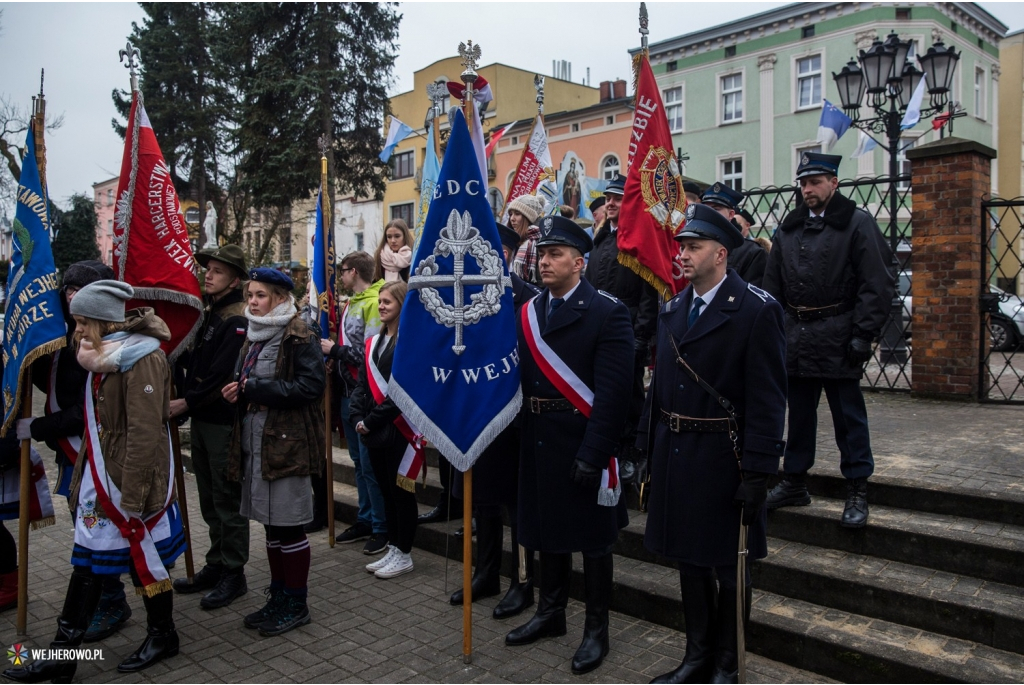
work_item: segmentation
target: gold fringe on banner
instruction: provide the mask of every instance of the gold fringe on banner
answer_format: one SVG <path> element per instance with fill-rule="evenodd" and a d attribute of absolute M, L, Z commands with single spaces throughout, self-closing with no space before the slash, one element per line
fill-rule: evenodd
<path fill-rule="evenodd" d="M 136 595 L 141 596 L 145 596 L 151 598 L 163 592 L 167 592 L 172 591 L 172 581 L 168 578 L 145 587 L 136 587 L 135 590 Z"/>
<path fill-rule="evenodd" d="M 673 295 L 671 288 L 661 279 L 635 257 L 625 253 L 619 252 L 617 259 L 619 263 L 628 268 L 638 275 L 653 287 L 666 300 L 670 299 Z"/>
<path fill-rule="evenodd" d="M 55 524 L 55 516 L 50 516 L 42 518 L 36 521 L 31 522 L 31 529 L 35 530 L 47 527 Z"/>
<path fill-rule="evenodd" d="M 397 475 L 397 485 L 404 490 L 410 492 L 415 493 L 415 480 L 409 478 L 401 475 Z"/>
<path fill-rule="evenodd" d="M 638 89 L 638 83 L 641 69 L 642 61 L 648 58 L 648 51 L 641 51 L 634 55 L 632 59 L 632 69 L 633 73 L 632 86 L 634 94 L 632 104 L 635 110 L 636 104 L 636 100 Z"/>

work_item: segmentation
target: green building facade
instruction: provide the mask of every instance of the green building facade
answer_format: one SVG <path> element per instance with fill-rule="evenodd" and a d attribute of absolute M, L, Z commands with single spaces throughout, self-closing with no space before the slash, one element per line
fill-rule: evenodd
<path fill-rule="evenodd" d="M 792 184 L 801 152 L 822 150 L 816 139 L 823 98 L 841 107 L 838 92 L 832 78 L 853 57 L 893 31 L 914 43 L 914 51 L 922 55 L 938 39 L 962 54 L 956 69 L 951 97 L 962 104 L 968 115 L 955 121 L 955 135 L 996 147 L 998 124 L 999 41 L 1008 27 L 975 3 L 798 3 L 650 45 L 651 64 L 660 86 L 677 150 L 690 158 L 684 162 L 684 175 L 707 182 L 724 181 L 739 189 Z M 830 152 L 843 155 L 840 178 L 877 176 L 888 173 L 888 154 L 879 147 L 858 159 L 850 159 L 858 140 L 858 132 L 851 128 Z M 905 140 L 918 145 L 938 138 L 928 119 L 904 133 Z M 861 118 L 875 116 L 869 107 L 861 107 Z M 652 21 L 656 21 L 657 4 L 653 6 Z M 993 188 L 998 182 L 993 164 Z"/>

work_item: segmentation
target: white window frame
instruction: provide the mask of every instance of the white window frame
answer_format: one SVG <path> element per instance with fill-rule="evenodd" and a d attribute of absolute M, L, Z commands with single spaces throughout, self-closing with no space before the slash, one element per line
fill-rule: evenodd
<path fill-rule="evenodd" d="M 748 82 L 745 73 L 745 68 L 724 70 L 716 74 L 715 90 L 716 92 L 716 117 L 718 126 L 732 125 L 744 122 L 747 113 L 745 93 L 745 86 Z M 739 89 L 741 106 L 741 115 L 737 118 L 726 121 L 724 117 L 725 113 L 724 101 L 726 93 L 724 91 L 724 79 L 728 77 L 736 76 L 740 76 L 740 81 L 741 85 Z"/>
<path fill-rule="evenodd" d="M 662 88 L 662 97 L 666 114 L 669 124 L 670 133 L 677 134 L 685 132 L 685 81 Z M 672 118 L 669 115 L 669 109 L 679 107 L 678 127 L 674 126 Z M 679 99 L 669 104 L 668 99 L 668 93 L 674 91 L 679 91 Z"/>
<path fill-rule="evenodd" d="M 987 120 L 987 87 L 988 71 L 983 64 L 976 64 L 974 71 L 974 80 L 972 86 L 974 97 L 974 116 L 979 120 L 983 121 Z"/>
<path fill-rule="evenodd" d="M 603 180 L 610 180 L 614 179 L 616 175 L 621 173 L 621 160 L 617 154 L 613 153 L 608 153 L 601 160 L 599 168 L 599 172 Z M 611 178 L 607 177 L 606 163 L 613 158 L 616 163 L 615 171 Z"/>
<path fill-rule="evenodd" d="M 605 116 L 605 126 L 613 126 L 615 123 L 615 115 L 609 115 Z"/>
<path fill-rule="evenodd" d="M 799 112 L 820 109 L 825 98 L 827 85 L 825 75 L 826 54 L 824 48 L 818 48 L 791 56 L 791 108 L 793 112 Z M 801 105 L 799 100 L 800 94 L 799 84 L 802 78 L 809 78 L 816 74 L 820 81 L 820 99 L 816 102 L 806 105 Z M 818 71 L 801 76 L 799 72 L 799 64 L 801 60 L 809 59 L 815 57 L 819 57 L 820 62 Z"/>
<path fill-rule="evenodd" d="M 572 122 L 570 125 L 570 133 L 575 133 L 580 132 L 580 123 L 578 122 Z"/>
<path fill-rule="evenodd" d="M 803 153 L 811 150 L 816 147 L 818 152 L 824 151 L 820 142 L 813 140 L 806 140 L 801 142 L 794 143 L 790 146 L 792 151 L 791 158 L 791 163 L 793 164 L 791 178 L 796 178 L 797 169 L 799 166 L 799 161 Z"/>
<path fill-rule="evenodd" d="M 507 177 L 505 187 L 506 189 L 504 193 L 506 198 L 506 204 L 509 190 L 510 190 L 512 181 L 514 180 L 517 168 L 513 168 L 509 173 Z"/>
<path fill-rule="evenodd" d="M 747 171 L 748 167 L 747 162 L 746 152 L 735 152 L 716 156 L 716 178 L 725 184 L 729 179 L 725 179 L 724 166 L 726 162 L 738 160 L 741 162 L 741 171 L 739 175 L 741 182 L 741 190 L 748 187 L 747 183 Z"/>

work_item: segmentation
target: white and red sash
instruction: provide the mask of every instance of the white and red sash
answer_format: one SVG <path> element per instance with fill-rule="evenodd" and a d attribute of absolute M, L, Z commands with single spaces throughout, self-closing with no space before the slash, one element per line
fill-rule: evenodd
<path fill-rule="evenodd" d="M 55 523 L 55 514 L 42 458 L 36 448 L 30 447 L 30 456 L 29 521 L 32 529 L 42 528 Z M 0 471 L 0 520 L 10 520 L 18 518 L 20 506 L 20 459 L 18 467 Z"/>
<path fill-rule="evenodd" d="M 171 536 L 171 530 L 167 514 L 173 498 L 174 478 L 172 460 L 168 460 L 168 484 L 164 507 L 144 520 L 131 516 L 121 508 L 122 495 L 119 489 L 108 477 L 100 441 L 94 399 L 94 374 L 89 372 L 85 395 L 86 431 L 85 435 L 87 450 L 88 468 L 84 468 L 76 517 L 75 542 L 90 550 L 101 551 L 123 549 L 127 544 L 132 562 L 142 584 L 142 590 L 148 597 L 171 589 L 171 582 L 155 543 Z M 102 511 L 115 526 L 104 525 L 98 514 Z M 90 509 L 90 499 L 94 492 L 96 501 Z M 168 429 L 168 444 L 172 440 Z"/>
<path fill-rule="evenodd" d="M 541 335 L 534 304 L 542 295 L 537 295 L 525 304 L 519 311 L 526 341 L 532 355 L 543 375 L 582 414 L 589 419 L 593 405 L 594 393 L 571 369 L 543 339 Z M 609 457 L 608 466 L 602 470 L 601 486 L 598 492 L 598 504 L 604 506 L 613 506 L 617 505 L 621 491 L 618 475 L 617 459 L 614 455 Z"/>
<path fill-rule="evenodd" d="M 395 425 L 409 444 L 400 463 L 397 478 L 397 484 L 402 488 L 411 492 L 415 492 L 415 482 L 424 466 L 425 460 L 424 438 L 416 426 L 403 415 L 399 415 L 394 421 Z M 372 359 L 372 349 L 380 337 L 379 333 L 366 340 L 365 359 L 369 387 L 376 403 L 381 404 L 387 396 L 388 383 Z"/>
<path fill-rule="evenodd" d="M 345 329 L 344 323 L 345 321 L 345 316 L 349 307 L 350 307 L 351 302 L 350 300 L 345 302 L 345 306 L 341 313 L 338 327 L 339 339 L 341 345 L 346 346 L 353 347 L 352 343 Z M 358 368 L 354 365 L 346 364 L 346 367 L 349 371 L 354 379 L 358 379 Z"/>
<path fill-rule="evenodd" d="M 44 413 L 48 416 L 62 410 L 57 401 L 57 372 L 61 350 L 53 352 L 47 392 L 47 400 Z M 62 453 L 71 464 L 75 464 L 81 447 L 82 442 L 80 436 L 66 436 L 58 438 L 58 444 Z"/>

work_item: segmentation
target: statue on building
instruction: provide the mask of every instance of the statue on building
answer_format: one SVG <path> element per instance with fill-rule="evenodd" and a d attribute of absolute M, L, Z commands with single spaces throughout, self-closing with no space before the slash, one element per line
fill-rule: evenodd
<path fill-rule="evenodd" d="M 216 233 L 217 221 L 217 214 L 211 201 L 206 201 L 206 216 L 203 225 L 205 236 L 205 242 L 203 249 L 219 247 Z"/>

